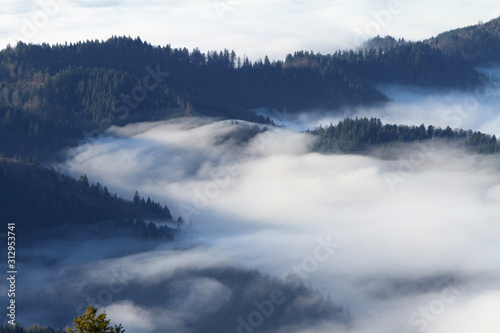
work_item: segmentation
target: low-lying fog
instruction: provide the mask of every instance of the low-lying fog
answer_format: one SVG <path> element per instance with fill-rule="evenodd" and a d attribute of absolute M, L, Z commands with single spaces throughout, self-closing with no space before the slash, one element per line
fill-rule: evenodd
<path fill-rule="evenodd" d="M 128 332 L 187 331 L 186 323 L 233 296 L 228 286 L 210 278 L 176 279 L 180 271 L 227 266 L 255 268 L 269 275 L 285 279 L 288 273 L 294 273 L 325 295 L 329 294 L 333 303 L 350 309 L 353 325 L 340 327 L 324 321 L 319 327 L 289 327 L 282 330 L 298 332 L 431 332 L 448 333 L 464 331 L 500 332 L 500 160 L 498 156 L 470 154 L 455 146 L 426 142 L 404 145 L 394 161 L 359 155 L 320 155 L 309 150 L 314 138 L 307 134 L 283 128 L 271 128 L 262 132 L 263 126 L 242 122 L 190 118 L 165 122 L 145 123 L 110 129 L 104 137 L 85 143 L 69 152 L 68 159 L 61 167 L 76 177 L 85 172 L 91 181 L 106 184 L 112 192 L 131 199 L 135 191 L 168 205 L 174 216 L 181 216 L 192 223 L 173 244 L 151 251 L 110 259 L 89 258 L 84 267 L 71 265 L 70 260 L 36 268 L 37 278 L 52 287 L 35 290 L 36 299 L 70 298 L 85 291 L 89 283 L 106 286 L 117 267 L 127 267 L 127 284 L 149 285 L 161 278 L 169 281 L 187 294 L 181 303 L 167 301 L 149 306 L 136 304 L 133 295 L 125 301 L 110 301 L 103 305 L 114 322 L 121 322 Z M 296 119 L 295 127 L 312 127 L 337 121 L 345 116 L 377 116 L 385 123 L 429 124 L 465 128 L 500 135 L 500 117 L 494 106 L 500 98 L 495 94 L 445 92 L 441 94 L 426 94 L 422 91 L 385 87 L 383 91 L 396 101 L 381 108 L 350 111 L 336 117 L 316 119 L 304 115 Z M 236 318 L 226 318 L 235 323 L 232 332 L 248 332 L 240 327 Z M 113 244 L 93 244 L 98 250 L 107 251 Z M 78 256 L 77 250 L 58 255 Z M 42 318 L 43 306 L 40 311 L 34 318 Z M 462 107 L 463 113 L 452 111 Z"/>
<path fill-rule="evenodd" d="M 413 125 L 417 126 L 421 124 L 455 128 L 471 129 L 500 136 L 500 114 L 498 110 L 500 103 L 500 67 L 488 67 L 486 68 L 477 68 L 479 72 L 486 75 L 486 79 L 478 77 L 479 86 L 471 91 L 461 91 L 446 89 L 442 90 L 428 89 L 416 87 L 403 87 L 391 85 L 378 86 L 377 88 L 393 101 L 383 106 L 348 109 L 332 114 L 332 112 L 321 110 L 299 114 L 292 114 L 284 108 L 271 110 L 258 109 L 254 112 L 270 118 L 279 126 L 285 126 L 295 130 L 302 131 L 322 125 L 336 124 L 345 117 L 374 117 L 381 118 L 384 123 Z"/>

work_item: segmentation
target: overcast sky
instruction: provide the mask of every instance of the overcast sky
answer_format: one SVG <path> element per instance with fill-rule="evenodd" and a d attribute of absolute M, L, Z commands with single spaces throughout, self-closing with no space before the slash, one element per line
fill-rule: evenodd
<path fill-rule="evenodd" d="M 113 35 L 137 37 L 157 45 L 170 44 L 175 47 L 199 48 L 204 52 L 208 50 L 234 49 L 239 55 L 245 54 L 254 60 L 268 56 L 273 59 L 284 59 L 287 53 L 302 49 L 325 53 L 356 47 L 363 40 L 376 35 L 392 35 L 398 38 L 403 37 L 408 40 L 419 40 L 434 36 L 443 31 L 474 24 L 481 20 L 486 21 L 500 16 L 500 5 L 497 0 L 463 1 L 442 0 L 438 2 L 430 0 L 318 0 L 311 1 L 289 0 L 145 0 L 1 0 L 0 5 L 0 47 L 4 48 L 8 43 L 15 44 L 17 40 L 36 43 L 60 43 L 91 39 L 106 39 Z"/>

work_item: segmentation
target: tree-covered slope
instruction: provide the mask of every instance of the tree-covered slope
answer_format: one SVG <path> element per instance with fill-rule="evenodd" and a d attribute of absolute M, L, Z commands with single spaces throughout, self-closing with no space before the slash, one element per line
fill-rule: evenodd
<path fill-rule="evenodd" d="M 355 119 L 347 118 L 335 125 L 332 124 L 326 127 L 320 127 L 306 132 L 314 135 L 317 139 L 313 147 L 314 151 L 326 153 L 346 153 L 361 152 L 372 146 L 393 146 L 400 143 L 422 141 L 436 139 L 454 139 L 458 140 L 468 149 L 475 152 L 489 154 L 500 153 L 500 144 L 495 135 L 490 135 L 479 132 L 468 131 L 460 129 L 453 130 L 449 126 L 444 129 L 430 125 L 426 127 L 425 125 L 415 126 L 388 124 L 383 124 L 379 118 L 355 118 Z"/>
<path fill-rule="evenodd" d="M 266 58 L 252 63 L 246 58 L 241 59 L 233 52 L 225 51 L 202 53 L 197 48 L 190 52 L 186 49 L 174 49 L 169 46 L 156 47 L 137 39 L 114 37 L 104 42 L 90 41 L 67 45 L 28 45 L 21 43 L 1 51 L 2 79 L 37 81 L 28 85 L 42 87 L 41 91 L 32 91 L 30 95 L 20 94 L 20 100 L 7 99 L 15 104 L 26 105 L 35 103 L 33 95 L 39 95 L 42 105 L 45 97 L 51 101 L 51 93 L 57 93 L 59 104 L 76 112 L 91 112 L 95 119 L 109 118 L 112 106 L 126 106 L 134 111 L 179 107 L 187 112 L 197 110 L 201 112 L 214 111 L 224 114 L 234 115 L 243 110 L 259 107 L 270 107 L 307 108 L 320 106 L 337 107 L 346 103 L 351 104 L 384 100 L 384 96 L 372 88 L 364 87 L 363 95 L 356 88 L 365 84 L 357 81 L 355 85 L 344 84 L 353 80 L 340 70 L 330 70 L 327 76 L 317 68 L 287 67 L 281 61 L 271 62 Z M 120 94 L 131 95 L 132 102 L 124 102 Z M 7 90 L 4 97 L 10 97 Z M 49 80 L 56 76 L 59 80 Z"/>
<path fill-rule="evenodd" d="M 36 45 L 20 43 L 0 51 L 0 151 L 8 156 L 21 155 L 36 155 L 42 159 L 86 136 L 98 133 L 112 124 L 119 125 L 140 121 L 151 121 L 179 116 L 204 115 L 241 119 L 264 123 L 269 121 L 249 110 L 261 107 L 304 111 L 315 108 L 336 109 L 346 106 L 384 102 L 389 100 L 373 86 L 378 83 L 394 83 L 443 87 L 469 87 L 477 84 L 478 75 L 469 63 L 458 57 L 449 57 L 423 43 L 403 43 L 387 50 L 345 51 L 324 55 L 301 51 L 288 55 L 285 61 L 270 61 L 267 57 L 252 63 L 245 57 L 241 58 L 228 50 L 203 53 L 199 50 L 176 49 L 169 46 L 153 46 L 136 38 L 114 37 L 104 41 L 90 41 L 61 45 Z"/>
<path fill-rule="evenodd" d="M 354 51 L 339 51 L 333 54 L 327 55 L 314 54 L 306 52 L 296 52 L 293 56 L 289 55 L 285 64 L 290 66 L 318 68 L 323 72 L 328 73 L 329 71 L 340 70 L 352 79 L 348 84 L 354 84 L 354 82 L 362 82 L 366 84 L 375 84 L 388 83 L 439 88 L 445 87 L 462 88 L 472 87 L 479 84 L 478 74 L 471 64 L 462 58 L 448 56 L 424 43 L 420 42 L 414 42 L 396 44 L 388 49 L 376 48 Z"/>
<path fill-rule="evenodd" d="M 168 208 L 153 201 L 149 198 L 145 199 L 137 195 L 130 201 L 119 198 L 108 191 L 107 187 L 100 184 L 89 184 L 86 175 L 82 176 L 78 181 L 55 170 L 50 170 L 34 164 L 6 158 L 0 158 L 0 201 L 2 205 L 0 212 L 0 221 L 16 222 L 18 228 L 27 231 L 35 231 L 67 224 L 74 224 L 87 225 L 100 222 L 150 219 L 154 220 L 173 221 L 172 216 Z"/>
<path fill-rule="evenodd" d="M 487 22 L 458 29 L 452 30 L 442 33 L 437 36 L 424 41 L 434 48 L 441 50 L 445 54 L 452 56 L 459 56 L 476 65 L 484 65 L 500 62 L 500 17 Z"/>

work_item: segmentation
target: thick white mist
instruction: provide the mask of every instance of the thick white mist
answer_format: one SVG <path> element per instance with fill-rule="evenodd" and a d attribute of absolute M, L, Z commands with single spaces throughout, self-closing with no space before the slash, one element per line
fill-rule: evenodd
<path fill-rule="evenodd" d="M 110 129 L 110 136 L 84 144 L 72 151 L 64 167 L 75 176 L 86 172 L 91 181 L 99 181 L 128 198 L 136 191 L 167 204 L 175 215 L 181 215 L 193 223 L 187 233 L 203 250 L 176 254 L 161 259 L 142 262 L 137 274 L 138 281 L 170 274 L 178 264 L 167 264 L 167 260 L 180 263 L 175 257 L 188 255 L 191 262 L 207 265 L 234 264 L 258 269 L 281 278 L 290 272 L 297 272 L 306 283 L 310 282 L 322 292 L 330 294 L 334 303 L 350 307 L 355 319 L 353 331 L 402 332 L 434 331 L 453 332 L 456 326 L 449 316 L 470 311 L 470 327 L 481 327 L 483 332 L 496 332 L 484 326 L 481 322 L 495 322 L 490 312 L 482 309 L 498 301 L 500 248 L 499 203 L 500 174 L 498 157 L 469 154 L 453 145 L 417 144 L 405 146 L 394 161 L 359 155 L 323 155 L 308 152 L 313 139 L 310 135 L 274 128 L 246 138 L 237 135 L 257 125 L 227 121 L 218 122 L 196 119 L 182 119 L 171 122 L 140 124 Z M 134 311 L 133 303 L 111 304 L 110 311 Z M 316 328 L 317 332 L 331 330 L 328 326 Z M 223 293 L 222 286 L 213 286 L 217 292 Z M 152 310 L 146 309 L 148 316 L 155 316 Z M 132 262 L 138 262 L 140 258 L 126 258 Z"/>

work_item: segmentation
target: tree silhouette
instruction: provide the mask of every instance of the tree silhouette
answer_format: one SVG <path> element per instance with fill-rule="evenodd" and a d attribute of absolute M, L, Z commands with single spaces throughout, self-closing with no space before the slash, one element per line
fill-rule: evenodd
<path fill-rule="evenodd" d="M 141 198 L 138 191 L 136 189 L 133 199 L 133 203 L 136 204 L 140 204 L 141 200 Z"/>

